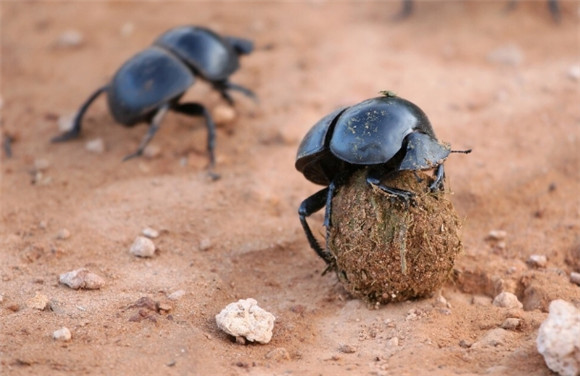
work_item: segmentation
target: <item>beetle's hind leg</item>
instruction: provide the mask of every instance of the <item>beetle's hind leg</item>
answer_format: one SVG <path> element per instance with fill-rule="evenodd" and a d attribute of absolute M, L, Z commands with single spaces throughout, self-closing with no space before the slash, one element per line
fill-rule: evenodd
<path fill-rule="evenodd" d="M 135 157 L 141 156 L 143 154 L 144 150 L 160 128 L 161 121 L 162 121 L 169 108 L 169 104 L 166 104 L 161 107 L 158 110 L 155 114 L 150 124 L 149 130 L 143 138 L 138 148 L 135 152 L 124 157 L 122 161 L 126 161 Z"/>
<path fill-rule="evenodd" d="M 73 119 L 73 124 L 71 129 L 58 136 L 52 138 L 51 142 L 61 142 L 70 140 L 78 137 L 80 133 L 82 124 L 82 120 L 87 109 L 98 96 L 107 90 L 108 84 L 96 90 L 83 104 L 75 115 Z"/>

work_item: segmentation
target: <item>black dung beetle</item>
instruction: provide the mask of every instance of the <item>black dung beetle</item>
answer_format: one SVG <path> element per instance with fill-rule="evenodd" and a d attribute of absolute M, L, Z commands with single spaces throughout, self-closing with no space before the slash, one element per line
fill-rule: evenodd
<path fill-rule="evenodd" d="M 337 188 L 355 171 L 362 168 L 368 168 L 367 182 L 409 204 L 414 194 L 410 192 L 383 185 L 381 181 L 384 176 L 406 170 L 416 171 L 420 170 L 435 169 L 435 180 L 429 189 L 434 190 L 442 189 L 444 174 L 443 162 L 452 151 L 449 146 L 439 142 L 427 117 L 418 106 L 389 92 L 385 91 L 382 96 L 366 100 L 353 106 L 338 109 L 318 121 L 305 136 L 298 149 L 295 166 L 310 182 L 328 186 L 301 202 L 298 213 L 303 228 L 310 245 L 329 266 L 333 261 L 333 257 L 328 250 L 323 249 L 315 238 L 305 218 L 326 206 L 324 225 L 327 229 L 327 239 L 330 225 L 332 199 Z M 469 153 L 471 150 L 457 152 Z"/>
<path fill-rule="evenodd" d="M 108 84 L 96 90 L 79 109 L 74 118 L 72 129 L 52 139 L 54 143 L 78 137 L 81 129 L 82 118 L 90 105 L 101 94 L 106 92 L 110 111 L 115 120 L 125 126 L 130 127 L 143 122 L 148 122 L 150 126 L 137 151 L 127 156 L 124 160 L 141 155 L 159 128 L 164 115 L 170 110 L 192 116 L 201 116 L 205 118 L 208 131 L 207 147 L 209 152 L 210 168 L 214 166 L 215 125 L 208 111 L 202 104 L 193 102 L 179 103 L 180 98 L 194 82 L 196 75 L 209 82 L 229 104 L 233 104 L 233 100 L 227 90 L 236 90 L 253 99 L 257 98 L 252 91 L 239 85 L 229 82 L 229 78 L 239 67 L 239 56 L 251 53 L 253 49 L 253 43 L 249 40 L 233 37 L 223 37 L 206 28 L 195 26 L 180 26 L 169 30 L 160 36 L 152 46 L 135 55 L 122 65 Z"/>
<path fill-rule="evenodd" d="M 392 18 L 396 21 L 404 19 L 409 17 L 413 12 L 414 4 L 414 0 L 402 0 L 402 5 L 401 10 Z M 558 0 L 547 0 L 547 5 L 553 19 L 557 23 L 561 21 L 561 13 L 559 4 Z M 507 10 L 513 9 L 517 4 L 518 0 L 509 0 Z"/>

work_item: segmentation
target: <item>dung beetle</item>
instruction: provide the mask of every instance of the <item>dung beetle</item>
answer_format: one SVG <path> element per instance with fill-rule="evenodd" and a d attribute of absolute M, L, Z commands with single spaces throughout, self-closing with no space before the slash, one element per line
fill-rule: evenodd
<path fill-rule="evenodd" d="M 210 170 L 214 165 L 215 125 L 208 111 L 202 104 L 193 102 L 180 103 L 179 101 L 198 76 L 210 83 L 231 106 L 234 101 L 227 90 L 237 90 L 253 99 L 257 98 L 251 90 L 230 82 L 229 78 L 239 67 L 239 56 L 251 53 L 253 49 L 253 43 L 249 40 L 233 37 L 223 37 L 204 27 L 192 26 L 180 26 L 171 29 L 163 34 L 148 48 L 136 54 L 122 65 L 109 83 L 97 89 L 82 105 L 73 120 L 72 129 L 52 139 L 54 143 L 79 137 L 83 116 L 90 105 L 100 94 L 106 93 L 111 114 L 117 122 L 129 127 L 145 122 L 149 123 L 149 129 L 135 153 L 125 156 L 124 160 L 141 155 L 159 128 L 162 120 L 168 110 L 192 116 L 204 116 L 208 132 L 207 146 L 210 162 Z"/>
<path fill-rule="evenodd" d="M 330 223 L 332 199 L 337 188 L 346 181 L 353 172 L 362 168 L 367 168 L 367 183 L 373 185 L 396 198 L 408 203 L 412 200 L 414 193 L 381 184 L 382 177 L 406 170 L 413 171 L 435 169 L 435 179 L 429 188 L 433 191 L 442 189 L 444 174 L 443 162 L 451 152 L 468 153 L 472 150 L 452 151 L 449 146 L 441 143 L 437 140 L 432 126 L 425 114 L 418 106 L 385 90 L 382 96 L 366 100 L 353 106 L 340 108 L 332 112 L 317 122 L 307 133 L 299 146 L 294 167 L 311 182 L 328 186 L 305 199 L 301 204 L 298 211 L 300 221 L 310 245 L 318 255 L 331 266 L 334 258 L 329 251 L 322 248 L 314 236 L 305 218 L 326 206 L 324 224 L 327 230 L 327 240 Z"/>
<path fill-rule="evenodd" d="M 402 6 L 400 10 L 393 18 L 396 21 L 404 19 L 409 17 L 413 12 L 414 4 L 414 0 L 402 0 Z M 554 21 L 558 23 L 561 19 L 561 13 L 559 4 L 558 0 L 547 0 L 547 5 L 550 12 Z M 517 4 L 518 0 L 509 0 L 507 8 L 509 10 L 513 9 Z"/>

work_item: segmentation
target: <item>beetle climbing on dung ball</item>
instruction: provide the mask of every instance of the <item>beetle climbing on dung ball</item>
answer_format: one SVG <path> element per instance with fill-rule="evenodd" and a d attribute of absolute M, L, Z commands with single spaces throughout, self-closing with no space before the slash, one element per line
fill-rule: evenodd
<path fill-rule="evenodd" d="M 407 275 L 412 270 L 421 270 L 421 265 L 411 265 L 407 257 L 415 252 L 414 261 L 428 254 L 437 258 L 439 249 L 424 251 L 431 244 L 424 244 L 420 238 L 434 236 L 442 239 L 441 247 L 448 247 L 455 257 L 462 246 L 458 237 L 459 223 L 450 203 L 443 194 L 445 174 L 443 163 L 452 152 L 468 153 L 472 150 L 454 151 L 449 146 L 438 141 L 431 124 L 424 112 L 416 105 L 385 90 L 382 96 L 366 100 L 353 106 L 338 109 L 318 121 L 305 136 L 298 149 L 295 166 L 310 182 L 327 186 L 301 202 L 298 212 L 301 224 L 311 247 L 327 263 L 327 270 L 335 269 L 341 281 L 353 287 L 350 292 L 371 301 L 385 302 L 422 295 L 425 291 L 414 283 L 429 284 L 421 275 Z M 316 239 L 305 218 L 325 207 L 324 224 L 326 231 L 326 247 L 322 247 Z M 370 283 L 353 283 L 357 272 Z M 404 274 L 391 280 L 393 267 Z M 373 270 L 375 264 L 386 265 L 388 270 Z M 444 277 L 438 276 L 432 283 L 440 284 Z M 435 271 L 427 267 L 426 274 L 436 275 Z M 434 176 L 427 175 L 423 170 L 434 170 Z M 377 291 L 370 291 L 370 286 L 379 286 Z M 448 272 L 449 263 L 445 264 L 443 272 Z M 378 237 L 368 244 L 362 244 L 374 237 Z M 448 233 L 439 235 L 441 228 Z M 434 220 L 428 217 L 440 217 Z"/>
<path fill-rule="evenodd" d="M 149 129 L 135 152 L 126 156 L 124 160 L 140 156 L 159 128 L 164 117 L 169 110 L 191 116 L 204 116 L 208 133 L 207 142 L 210 170 L 215 166 L 215 125 L 209 112 L 204 105 L 196 102 L 181 103 L 180 99 L 194 83 L 196 77 L 202 78 L 210 83 L 231 106 L 235 102 L 228 91 L 238 91 L 256 101 L 256 95 L 249 89 L 229 81 L 229 77 L 239 68 L 239 56 L 250 54 L 253 50 L 253 42 L 246 39 L 228 36 L 223 37 L 206 28 L 195 26 L 179 26 L 169 30 L 156 39 L 153 45 L 135 55 L 122 65 L 109 83 L 97 89 L 82 105 L 74 117 L 71 129 L 51 140 L 55 143 L 77 138 L 80 133 L 84 114 L 96 98 L 106 92 L 110 112 L 117 122 L 127 127 L 131 127 L 141 123 L 149 123 Z"/>

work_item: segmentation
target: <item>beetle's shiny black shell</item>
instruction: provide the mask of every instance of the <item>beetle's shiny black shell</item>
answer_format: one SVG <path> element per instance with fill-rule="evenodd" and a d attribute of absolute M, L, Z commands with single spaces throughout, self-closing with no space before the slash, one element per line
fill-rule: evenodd
<path fill-rule="evenodd" d="M 169 30 L 163 34 L 155 41 L 155 45 L 159 46 L 168 50 L 175 54 L 187 64 L 192 67 L 194 71 L 209 81 L 218 81 L 227 79 L 231 74 L 239 68 L 239 62 L 238 55 L 232 46 L 217 34 L 210 30 L 205 28 L 193 26 L 181 26 Z"/>
<path fill-rule="evenodd" d="M 365 166 L 383 164 L 388 162 L 405 146 L 406 153 L 398 170 L 416 170 L 432 168 L 441 163 L 448 156 L 450 151 L 448 147 L 438 142 L 428 118 L 418 106 L 404 99 L 389 94 L 384 96 L 369 99 L 353 106 L 334 111 L 317 122 L 305 136 L 298 149 L 295 166 L 309 180 L 317 184 L 328 185 L 345 164 Z"/>
<path fill-rule="evenodd" d="M 164 50 L 157 47 L 150 47 L 134 56 L 121 66 L 114 76 L 108 88 L 108 102 L 111 113 L 117 122 L 130 126 L 147 119 L 150 114 L 164 104 L 182 95 L 194 82 L 194 78 L 189 68 L 176 57 Z"/>

